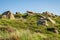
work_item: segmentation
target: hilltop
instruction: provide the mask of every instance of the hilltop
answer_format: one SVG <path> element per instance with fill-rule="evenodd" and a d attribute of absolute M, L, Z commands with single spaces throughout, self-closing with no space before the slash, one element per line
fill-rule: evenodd
<path fill-rule="evenodd" d="M 2 12 L 4 13 L 0 14 L 0 33 L 1 31 L 0 36 L 0 40 L 59 40 L 60 38 L 60 16 L 54 14 L 47 11 L 46 12 L 38 13 L 33 12 L 29 11 L 25 11 L 27 12 L 23 14 L 19 12 L 16 12 L 15 14 L 10 11 L 5 11 L 7 12 Z"/>

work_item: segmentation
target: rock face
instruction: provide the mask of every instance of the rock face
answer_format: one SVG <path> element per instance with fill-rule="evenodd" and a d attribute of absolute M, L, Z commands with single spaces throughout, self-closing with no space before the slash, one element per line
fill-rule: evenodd
<path fill-rule="evenodd" d="M 3 20 L 4 18 L 11 19 L 15 19 L 13 14 L 9 11 L 7 11 L 3 13 L 2 16 Z"/>

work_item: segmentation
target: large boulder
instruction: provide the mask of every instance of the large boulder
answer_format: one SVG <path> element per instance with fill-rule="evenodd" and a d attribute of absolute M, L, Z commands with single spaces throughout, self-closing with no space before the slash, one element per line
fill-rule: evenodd
<path fill-rule="evenodd" d="M 56 24 L 56 22 L 49 17 L 46 18 L 53 24 Z"/>
<path fill-rule="evenodd" d="M 40 25 L 44 25 L 48 26 L 47 22 L 45 17 L 41 17 L 40 20 L 38 20 L 37 24 Z"/>
<path fill-rule="evenodd" d="M 15 19 L 14 15 L 9 11 L 7 11 L 3 13 L 2 16 L 3 20 L 4 18 L 11 19 Z"/>

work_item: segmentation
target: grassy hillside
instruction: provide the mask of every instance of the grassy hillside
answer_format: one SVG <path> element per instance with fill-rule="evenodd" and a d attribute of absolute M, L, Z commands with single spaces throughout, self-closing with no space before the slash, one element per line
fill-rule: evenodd
<path fill-rule="evenodd" d="M 57 15 L 54 16 L 50 15 L 52 16 L 48 15 L 43 14 L 45 13 L 39 14 L 41 13 L 35 13 L 32 15 L 27 15 L 27 13 L 23 14 L 14 14 L 15 18 L 14 20 L 6 19 L 4 19 L 0 18 L 0 40 L 60 40 L 60 16 L 55 16 Z M 48 26 L 40 24 L 41 25 L 37 25 L 37 21 L 40 20 L 41 16 L 41 15 L 45 17 L 49 17 L 57 23 L 54 24 L 49 21 L 47 21 Z M 55 28 L 57 31 L 57 33 L 53 31 L 53 29 L 49 31 L 49 30 L 46 29 L 49 28 Z"/>

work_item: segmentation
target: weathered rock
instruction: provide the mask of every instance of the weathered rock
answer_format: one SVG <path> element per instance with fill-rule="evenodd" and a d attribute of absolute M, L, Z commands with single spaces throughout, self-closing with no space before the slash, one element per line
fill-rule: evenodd
<path fill-rule="evenodd" d="M 34 13 L 30 11 L 27 11 L 28 15 L 33 15 Z"/>
<path fill-rule="evenodd" d="M 7 11 L 2 14 L 2 18 L 5 18 L 3 17 L 10 19 L 15 19 L 13 14 L 9 11 Z"/>
<path fill-rule="evenodd" d="M 13 14 L 10 14 L 10 19 L 15 19 Z"/>
<path fill-rule="evenodd" d="M 44 18 L 43 15 L 37 23 L 39 25 L 44 25 L 48 26 L 45 16 Z"/>
<path fill-rule="evenodd" d="M 40 20 L 36 23 L 39 25 L 44 25 L 45 24 L 45 20 Z"/>
<path fill-rule="evenodd" d="M 47 28 L 47 31 L 50 31 L 58 34 L 59 32 L 54 28 Z"/>
<path fill-rule="evenodd" d="M 49 17 L 46 18 L 52 23 L 55 24 L 56 22 Z"/>
<path fill-rule="evenodd" d="M 3 15 L 2 18 L 5 19 L 7 18 L 6 15 Z"/>
<path fill-rule="evenodd" d="M 34 12 L 28 11 L 26 12 L 28 13 L 32 13 Z"/>

